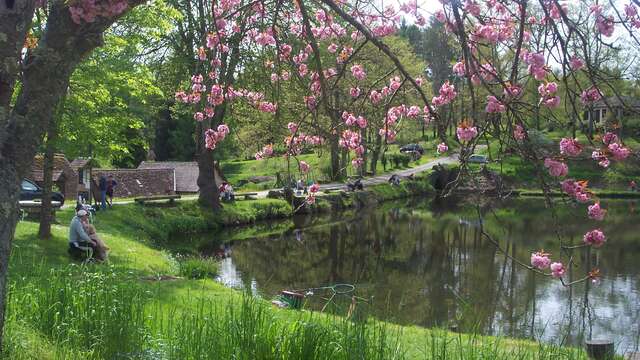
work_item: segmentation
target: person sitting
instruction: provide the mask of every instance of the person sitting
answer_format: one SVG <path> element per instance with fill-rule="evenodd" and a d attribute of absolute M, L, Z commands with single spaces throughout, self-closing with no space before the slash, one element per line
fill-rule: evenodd
<path fill-rule="evenodd" d="M 347 186 L 350 191 L 363 190 L 363 185 L 360 178 L 358 178 L 353 182 L 349 182 L 348 181 Z"/>
<path fill-rule="evenodd" d="M 83 228 L 85 232 L 96 245 L 94 249 L 94 258 L 99 261 L 103 261 L 107 260 L 108 256 L 108 252 L 110 249 L 102 239 L 98 235 L 94 226 L 90 222 L 88 217 L 84 217 L 81 221 Z"/>
<path fill-rule="evenodd" d="M 232 201 L 234 200 L 234 196 L 233 189 L 231 185 L 225 181 L 221 184 L 219 188 L 219 192 L 220 196 L 223 201 Z"/>
<path fill-rule="evenodd" d="M 91 239 L 87 233 L 86 233 L 82 224 L 83 220 L 88 222 L 88 214 L 86 210 L 81 209 L 76 214 L 72 220 L 69 229 L 69 247 L 68 251 L 71 256 L 75 258 L 79 258 L 92 259 L 93 257 L 94 251 L 97 246 L 96 242 Z"/>
<path fill-rule="evenodd" d="M 393 174 L 389 179 L 388 182 L 393 186 L 399 186 L 400 184 L 400 178 L 397 174 Z"/>
<path fill-rule="evenodd" d="M 302 179 L 299 179 L 296 183 L 296 190 L 295 192 L 296 196 L 302 196 L 305 192 L 305 187 L 304 183 Z"/>

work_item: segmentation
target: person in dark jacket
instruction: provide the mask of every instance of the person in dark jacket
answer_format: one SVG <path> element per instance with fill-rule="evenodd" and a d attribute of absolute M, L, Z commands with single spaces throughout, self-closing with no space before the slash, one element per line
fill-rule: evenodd
<path fill-rule="evenodd" d="M 107 201 L 110 208 L 113 204 L 113 196 L 115 185 L 116 187 L 118 183 L 115 180 L 112 175 L 109 175 L 107 180 L 106 187 L 106 196 L 108 197 Z"/>
<path fill-rule="evenodd" d="M 102 210 L 106 210 L 107 205 L 106 201 L 107 185 L 107 181 L 106 176 L 102 175 L 99 180 L 99 188 L 101 200 L 101 208 Z"/>

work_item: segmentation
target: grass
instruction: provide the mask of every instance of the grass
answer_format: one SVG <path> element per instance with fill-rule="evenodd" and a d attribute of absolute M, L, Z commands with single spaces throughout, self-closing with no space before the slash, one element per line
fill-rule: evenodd
<path fill-rule="evenodd" d="M 219 265 L 215 259 L 208 257 L 189 257 L 182 259 L 178 259 L 179 269 L 179 275 L 183 276 L 190 279 L 196 279 L 215 278 L 219 272 Z"/>
<path fill-rule="evenodd" d="M 219 216 L 205 215 L 188 202 L 172 208 L 146 208 L 134 205 L 121 205 L 97 216 L 96 225 L 101 235 L 112 249 L 110 264 L 82 266 L 71 263 L 66 255 L 67 226 L 54 225 L 52 239 L 45 241 L 36 239 L 37 223 L 19 222 L 10 265 L 10 292 L 4 353 L 8 359 L 109 359 L 128 358 L 151 359 L 327 359 L 443 359 L 447 358 L 492 359 L 585 359 L 584 351 L 545 345 L 529 341 L 451 333 L 443 330 L 389 324 L 365 318 L 359 320 L 316 313 L 275 309 L 268 302 L 224 287 L 209 278 L 152 281 L 154 275 L 178 275 L 181 270 L 181 263 L 161 246 L 171 238 L 166 232 L 207 229 L 213 236 L 225 225 L 282 215 L 281 211 L 290 210 L 283 202 L 268 200 L 237 203 L 227 206 Z M 371 189 L 381 196 L 392 196 L 402 190 L 385 185 Z M 58 217 L 65 225 L 71 219 L 71 211 L 63 210 Z M 189 268 L 212 272 L 210 264 L 197 263 Z"/>

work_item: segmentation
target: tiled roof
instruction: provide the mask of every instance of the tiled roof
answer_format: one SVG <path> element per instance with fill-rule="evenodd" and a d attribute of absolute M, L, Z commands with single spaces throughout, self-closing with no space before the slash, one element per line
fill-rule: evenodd
<path fill-rule="evenodd" d="M 100 177 L 112 175 L 117 184 L 114 190 L 114 197 L 121 197 L 161 195 L 169 194 L 174 192 L 174 169 L 92 169 L 93 188 L 97 189 Z"/>
<path fill-rule="evenodd" d="M 636 109 L 640 109 L 640 98 L 631 97 L 627 96 L 622 96 L 620 97 L 615 96 L 611 97 L 606 97 L 606 104 L 603 98 L 597 101 L 593 104 L 593 108 L 607 108 L 607 103 L 612 107 L 627 107 Z"/>
<path fill-rule="evenodd" d="M 196 193 L 199 189 L 197 183 L 199 172 L 199 170 L 197 162 L 187 162 L 165 161 L 143 161 L 138 167 L 138 169 L 171 169 L 175 170 L 176 191 L 179 192 Z M 220 176 L 220 171 L 216 168 L 216 182 L 219 183 L 225 179 Z"/>
<path fill-rule="evenodd" d="M 79 169 L 84 167 L 88 164 L 90 160 L 89 159 L 75 158 L 70 164 L 70 165 L 73 169 L 77 171 Z"/>
<path fill-rule="evenodd" d="M 54 161 L 53 174 L 52 178 L 54 182 L 59 181 L 61 176 L 66 172 L 73 171 L 69 163 L 66 158 L 63 154 L 54 154 Z M 44 158 L 42 154 L 37 154 L 34 158 L 32 169 L 32 176 L 31 180 L 38 182 L 43 181 L 43 166 Z"/>

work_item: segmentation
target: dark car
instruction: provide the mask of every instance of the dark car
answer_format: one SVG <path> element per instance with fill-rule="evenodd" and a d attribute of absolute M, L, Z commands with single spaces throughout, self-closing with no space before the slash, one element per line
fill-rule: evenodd
<path fill-rule="evenodd" d="M 487 164 L 488 162 L 488 160 L 486 156 L 477 154 L 474 154 L 469 157 L 468 162 L 470 163 Z"/>
<path fill-rule="evenodd" d="M 43 190 L 37 185 L 31 181 L 25 179 L 22 181 L 21 186 L 20 197 L 20 201 L 42 199 L 42 194 Z M 58 192 L 52 192 L 52 201 L 56 201 L 63 205 L 64 203 L 64 195 Z"/>
<path fill-rule="evenodd" d="M 401 153 L 410 153 L 417 152 L 421 154 L 421 155 L 424 154 L 424 150 L 422 146 L 418 144 L 408 144 L 401 147 L 400 150 Z"/>

